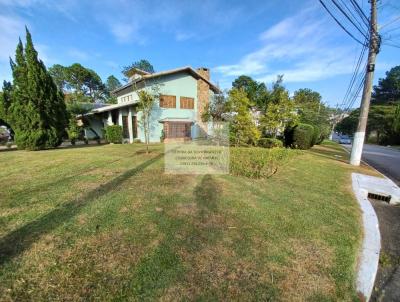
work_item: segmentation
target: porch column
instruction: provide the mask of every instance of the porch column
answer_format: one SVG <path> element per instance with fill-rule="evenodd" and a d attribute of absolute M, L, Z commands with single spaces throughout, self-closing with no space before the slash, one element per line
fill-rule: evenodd
<path fill-rule="evenodd" d="M 107 125 L 113 125 L 112 119 L 112 115 L 111 111 L 108 111 L 108 114 Z"/>
<path fill-rule="evenodd" d="M 134 107 L 130 106 L 129 107 L 128 118 L 128 122 L 129 138 L 129 142 L 132 143 L 133 143 L 133 129 L 132 118 L 133 114 L 132 109 Z"/>
<path fill-rule="evenodd" d="M 122 128 L 123 127 L 122 116 L 122 111 L 123 110 L 119 109 L 118 114 L 118 126 L 119 124 Z"/>

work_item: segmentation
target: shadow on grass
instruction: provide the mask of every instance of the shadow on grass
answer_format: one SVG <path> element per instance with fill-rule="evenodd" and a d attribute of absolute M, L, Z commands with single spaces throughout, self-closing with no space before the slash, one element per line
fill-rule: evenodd
<path fill-rule="evenodd" d="M 91 191 L 85 194 L 80 198 L 71 200 L 56 208 L 48 213 L 29 223 L 24 225 L 0 239 L 0 266 L 23 252 L 42 236 L 56 228 L 64 222 L 78 214 L 83 207 L 106 194 L 114 190 L 129 178 L 141 172 L 146 168 L 161 158 L 164 154 L 159 154 L 159 155 L 141 164 L 134 168 L 129 170 L 94 190 Z"/>
<path fill-rule="evenodd" d="M 200 184 L 195 187 L 194 192 L 195 200 L 198 206 L 201 211 L 201 214 L 205 214 L 207 212 L 215 212 L 217 209 L 217 202 L 220 196 L 220 189 L 217 185 L 214 179 L 211 175 L 208 174 L 204 176 L 201 181 Z"/>
<path fill-rule="evenodd" d="M 186 269 L 179 252 L 185 251 L 191 268 L 196 263 L 191 263 L 194 254 L 207 246 L 211 240 L 215 241 L 215 238 L 221 236 L 221 231 L 218 226 L 210 225 L 206 225 L 208 221 L 217 210 L 217 202 L 220 195 L 220 191 L 214 179 L 211 175 L 205 175 L 200 182 L 195 188 L 193 193 L 195 198 L 196 203 L 200 210 L 196 216 L 189 215 L 181 217 L 171 216 L 166 213 L 162 212 L 157 213 L 154 222 L 158 227 L 159 231 L 164 239 L 160 242 L 156 248 L 144 256 L 134 269 L 132 281 L 128 284 L 122 292 L 124 293 L 117 297 L 116 300 L 125 300 L 132 296 L 140 301 L 155 300 L 160 297 L 165 289 L 183 281 L 182 276 L 186 274 Z M 180 233 L 186 234 L 186 236 L 180 239 L 175 236 Z"/>

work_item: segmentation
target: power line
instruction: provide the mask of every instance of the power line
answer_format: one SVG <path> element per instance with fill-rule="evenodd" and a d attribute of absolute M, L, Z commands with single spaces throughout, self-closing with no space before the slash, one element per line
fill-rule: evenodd
<path fill-rule="evenodd" d="M 355 102 L 360 95 L 359 95 L 364 85 L 365 78 L 365 74 L 361 72 L 358 78 L 358 83 L 357 87 L 353 92 L 352 98 L 351 98 L 349 103 L 345 111 L 349 111 L 350 108 L 352 108 Z M 366 65 L 365 63 L 365 68 L 363 68 L 363 71 L 365 71 Z"/>
<path fill-rule="evenodd" d="M 358 26 L 354 22 L 350 17 L 338 3 L 336 0 L 331 0 L 333 3 L 340 11 L 351 23 L 361 34 L 362 35 L 366 38 L 367 38 L 367 34 Z"/>
<path fill-rule="evenodd" d="M 364 28 L 362 27 L 366 24 L 362 22 L 364 21 L 361 16 L 361 24 L 360 22 L 353 12 L 353 10 L 349 8 L 349 6 L 347 5 L 345 0 L 340 0 L 340 1 L 342 4 L 347 10 L 357 23 L 358 24 L 360 28 Z M 357 12 L 356 12 L 359 17 L 361 15 Z M 367 24 L 367 28 L 368 30 L 368 26 Z"/>
<path fill-rule="evenodd" d="M 343 106 L 344 107 L 349 100 L 350 99 L 348 99 L 355 83 L 358 76 L 359 76 L 359 72 L 361 64 L 364 58 L 367 47 L 365 44 L 364 46 L 363 46 L 356 65 L 350 81 L 349 85 L 347 89 L 341 106 Z"/>
<path fill-rule="evenodd" d="M 369 20 L 369 19 L 365 14 L 363 10 L 355 0 L 351 0 L 351 2 L 353 6 L 361 17 L 368 28 L 370 27 Z"/>
<path fill-rule="evenodd" d="M 391 24 L 395 23 L 396 21 L 400 20 L 400 16 L 397 16 L 397 17 L 393 19 L 387 23 L 383 25 L 379 28 L 380 30 L 385 27 L 386 27 Z"/>
<path fill-rule="evenodd" d="M 321 4 L 329 14 L 343 30 L 351 37 L 360 44 L 363 45 L 365 44 L 358 39 L 344 27 L 341 23 L 333 14 L 328 8 L 322 0 L 319 0 L 319 1 Z"/>
<path fill-rule="evenodd" d="M 399 48 L 400 48 L 400 45 L 390 43 L 386 42 L 384 44 L 392 47 Z"/>

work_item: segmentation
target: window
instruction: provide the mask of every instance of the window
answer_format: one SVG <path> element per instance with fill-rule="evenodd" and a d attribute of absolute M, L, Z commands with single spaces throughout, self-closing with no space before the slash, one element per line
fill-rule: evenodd
<path fill-rule="evenodd" d="M 132 116 L 132 122 L 133 134 L 133 138 L 137 138 L 137 116 Z"/>
<path fill-rule="evenodd" d="M 133 96 L 131 95 L 127 95 L 129 96 L 125 96 L 121 97 L 121 101 L 122 103 L 129 102 L 133 100 Z"/>
<path fill-rule="evenodd" d="M 128 116 L 122 116 L 122 120 L 123 136 L 125 138 L 129 138 L 129 129 L 128 120 Z"/>
<path fill-rule="evenodd" d="M 165 138 L 186 138 L 191 136 L 191 125 L 190 123 L 176 122 L 165 122 L 164 124 L 164 128 Z"/>
<path fill-rule="evenodd" d="M 186 97 L 180 97 L 180 108 L 183 109 L 194 109 L 194 98 Z"/>
<path fill-rule="evenodd" d="M 161 95 L 160 98 L 160 107 L 165 108 L 176 108 L 176 96 L 168 95 Z"/>

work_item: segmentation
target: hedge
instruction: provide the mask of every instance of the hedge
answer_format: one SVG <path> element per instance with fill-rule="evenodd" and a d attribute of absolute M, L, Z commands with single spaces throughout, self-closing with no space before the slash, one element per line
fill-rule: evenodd
<path fill-rule="evenodd" d="M 283 143 L 281 140 L 274 138 L 262 138 L 258 140 L 258 146 L 261 147 L 266 148 L 270 148 L 283 147 Z"/>
<path fill-rule="evenodd" d="M 291 128 L 286 129 L 285 132 L 285 144 L 286 146 L 298 149 L 308 149 L 312 147 L 313 143 L 313 139 L 315 131 L 313 126 L 308 124 L 299 124 Z"/>
<path fill-rule="evenodd" d="M 105 137 L 108 142 L 111 143 L 119 144 L 122 143 L 123 138 L 123 134 L 122 127 L 119 125 L 110 125 L 105 128 Z"/>
<path fill-rule="evenodd" d="M 243 176 L 251 178 L 265 178 L 270 177 L 273 175 L 293 157 L 298 154 L 299 151 L 283 148 L 275 148 L 269 149 L 254 147 L 249 148 L 243 147 L 230 147 L 230 174 L 238 176 Z"/>

